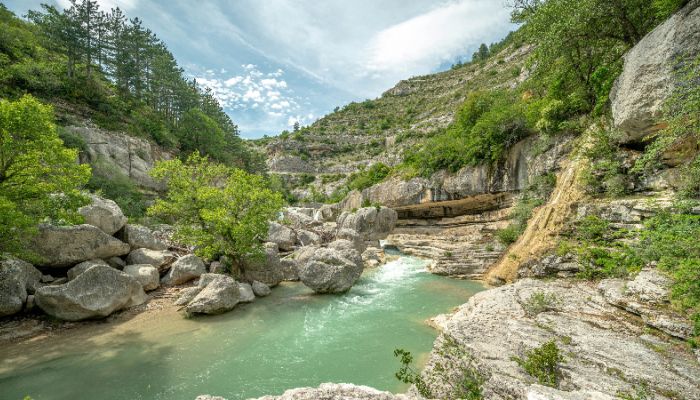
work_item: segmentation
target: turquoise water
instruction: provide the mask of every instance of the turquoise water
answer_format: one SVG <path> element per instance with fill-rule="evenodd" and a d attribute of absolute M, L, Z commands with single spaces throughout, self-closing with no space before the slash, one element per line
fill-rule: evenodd
<path fill-rule="evenodd" d="M 174 313 L 155 314 L 137 321 L 99 325 L 90 331 L 32 343 L 22 343 L 11 349 L 0 349 L 0 399 L 8 400 L 30 395 L 36 400 L 92 399 L 119 400 L 147 399 L 192 400 L 199 394 L 219 395 L 231 400 L 281 393 L 288 388 L 317 385 L 324 382 L 343 382 L 367 385 L 392 392 L 406 389 L 393 376 L 398 364 L 393 355 L 394 348 L 401 347 L 424 359 L 430 350 L 437 333 L 424 323 L 427 318 L 449 311 L 483 288 L 480 284 L 436 276 L 425 272 L 425 262 L 411 257 L 402 257 L 375 270 L 368 270 L 349 293 L 339 296 L 312 295 L 309 289 L 298 283 L 288 283 L 274 289 L 271 296 L 237 307 L 234 311 L 220 316 L 186 319 Z"/>

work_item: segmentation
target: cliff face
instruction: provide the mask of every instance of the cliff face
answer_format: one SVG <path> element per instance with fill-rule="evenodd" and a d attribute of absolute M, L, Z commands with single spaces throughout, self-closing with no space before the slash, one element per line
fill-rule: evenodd
<path fill-rule="evenodd" d="M 129 178 L 139 187 L 149 190 L 159 190 L 163 188 L 148 174 L 157 160 L 173 159 L 175 154 L 163 150 L 158 146 L 144 139 L 131 136 L 123 133 L 103 130 L 88 123 L 84 123 L 80 125 L 68 125 L 65 130 L 80 137 L 84 140 L 86 147 L 81 154 L 81 162 L 91 164 L 115 174 L 120 174 Z"/>

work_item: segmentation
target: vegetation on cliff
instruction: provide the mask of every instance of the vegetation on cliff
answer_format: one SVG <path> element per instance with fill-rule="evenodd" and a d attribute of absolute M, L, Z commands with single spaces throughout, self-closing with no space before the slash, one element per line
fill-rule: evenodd
<path fill-rule="evenodd" d="M 251 170 L 261 168 L 259 157 L 247 149 L 239 135 L 237 126 L 231 121 L 209 89 L 201 89 L 194 80 L 188 80 L 165 44 L 137 18 L 128 19 L 118 7 L 109 11 L 102 11 L 95 0 L 72 0 L 71 6 L 61 11 L 52 6 L 43 5 L 41 10 L 28 12 L 29 22 L 21 20 L 0 3 L 0 95 L 9 98 L 16 98 L 26 93 L 30 93 L 48 103 L 54 103 L 61 114 L 83 114 L 105 129 L 124 131 L 132 135 L 147 138 L 168 149 L 179 150 L 185 155 L 197 150 L 217 161 Z"/>

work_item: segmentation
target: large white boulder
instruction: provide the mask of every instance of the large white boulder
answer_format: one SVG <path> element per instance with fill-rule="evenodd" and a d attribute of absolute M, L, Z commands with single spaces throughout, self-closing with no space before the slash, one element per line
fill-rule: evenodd
<path fill-rule="evenodd" d="M 49 267 L 68 267 L 87 260 L 98 259 L 107 259 L 111 257 L 125 255 L 131 250 L 129 245 L 109 235 L 93 225 L 83 224 L 72 226 L 62 226 L 42 225 L 39 229 L 39 233 L 32 242 L 32 249 L 40 258 L 38 265 Z"/>
<path fill-rule="evenodd" d="M 160 285 L 160 278 L 158 269 L 149 264 L 141 264 L 139 265 L 128 265 L 124 267 L 123 272 L 137 280 L 142 286 L 145 291 L 149 291 L 157 289 Z"/>
<path fill-rule="evenodd" d="M 162 284 L 169 285 L 178 285 L 195 279 L 206 273 L 206 268 L 202 260 L 195 255 L 191 254 L 182 257 L 175 261 L 168 272 L 161 281 Z"/>
<path fill-rule="evenodd" d="M 251 258 L 244 260 L 241 266 L 241 274 L 244 280 L 250 282 L 257 280 L 271 286 L 277 286 L 283 279 L 283 273 L 280 264 L 279 254 L 277 244 L 268 242 L 264 244 L 264 253 L 261 257 Z"/>
<path fill-rule="evenodd" d="M 289 251 L 293 250 L 297 239 L 296 232 L 295 234 L 294 230 L 284 225 L 274 222 L 270 222 L 269 227 L 267 242 L 277 243 L 279 250 L 285 251 Z"/>
<path fill-rule="evenodd" d="M 165 250 L 160 251 L 142 248 L 131 251 L 129 254 L 126 261 L 128 265 L 149 264 L 159 269 L 159 271 L 163 271 L 175 261 L 177 257 L 175 253 Z"/>
<path fill-rule="evenodd" d="M 88 269 L 66 284 L 43 286 L 36 291 L 35 298 L 36 303 L 43 311 L 52 316 L 63 320 L 74 321 L 95 318 L 103 318 L 118 310 L 141 304 L 146 301 L 147 297 L 140 283 L 130 276 L 109 266 L 97 265 Z"/>
<path fill-rule="evenodd" d="M 156 237 L 150 229 L 144 226 L 140 225 L 127 224 L 124 228 L 122 239 L 130 245 L 132 249 L 146 248 L 152 250 L 167 250 L 168 246 L 165 242 Z"/>
<path fill-rule="evenodd" d="M 308 287 L 318 293 L 342 293 L 348 291 L 357 281 L 363 272 L 363 264 L 360 253 L 352 247 L 350 242 L 341 244 L 334 242 L 327 248 L 313 248 L 303 255 L 297 268 L 300 280 Z"/>
<path fill-rule="evenodd" d="M 9 256 L 0 256 L 0 317 L 14 314 L 20 311 L 25 303 L 29 294 L 34 293 L 36 289 L 40 286 L 42 276 L 41 272 L 25 261 Z"/>
<path fill-rule="evenodd" d="M 338 230 L 348 229 L 356 232 L 363 237 L 364 240 L 373 240 L 384 239 L 395 227 L 398 217 L 397 213 L 392 209 L 385 207 L 368 207 L 360 209 L 355 212 L 344 212 L 338 219 Z"/>
<path fill-rule="evenodd" d="M 213 276 L 209 277 L 202 277 L 202 282 L 207 283 L 198 293 L 185 307 L 185 311 L 188 315 L 197 314 L 218 314 L 229 311 L 239 303 L 240 299 L 239 285 L 234 279 L 229 276 L 220 274 L 205 274 Z"/>
<path fill-rule="evenodd" d="M 79 275 L 91 268 L 99 265 L 106 266 L 110 265 L 103 260 L 99 259 L 94 259 L 96 260 L 91 260 L 85 261 L 76 265 L 67 272 L 67 277 L 69 281 L 75 279 Z"/>
<path fill-rule="evenodd" d="M 99 228 L 109 235 L 112 235 L 121 229 L 127 222 L 127 218 L 123 213 L 119 206 L 112 200 L 102 198 L 95 195 L 90 195 L 91 200 L 91 204 L 81 207 L 78 211 L 84 218 L 86 224 L 92 225 Z"/>

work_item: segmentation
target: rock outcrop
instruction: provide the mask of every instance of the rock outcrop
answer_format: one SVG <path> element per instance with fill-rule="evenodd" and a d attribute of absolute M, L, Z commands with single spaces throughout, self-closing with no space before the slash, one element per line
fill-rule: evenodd
<path fill-rule="evenodd" d="M 361 386 L 350 384 L 323 383 L 317 388 L 300 388 L 288 390 L 279 396 L 266 396 L 258 398 L 257 400 L 354 400 L 406 400 L 417 399 L 417 397 L 401 394 L 394 394 L 365 386 Z M 219 398 L 206 395 L 198 396 L 197 400 L 216 400 Z"/>
<path fill-rule="evenodd" d="M 8 256 L 0 256 L 0 317 L 11 315 L 21 311 L 27 300 L 28 295 L 34 293 L 41 283 L 42 274 L 30 264 L 22 260 Z"/>
<path fill-rule="evenodd" d="M 206 273 L 206 268 L 202 260 L 198 257 L 196 255 L 190 254 L 177 259 L 171 266 L 167 274 L 162 278 L 161 283 L 167 285 L 179 285 L 195 279 Z"/>
<path fill-rule="evenodd" d="M 614 123 L 625 133 L 621 139 L 624 142 L 638 141 L 657 130 L 663 127 L 661 115 L 664 103 L 670 96 L 676 83 L 675 71 L 679 63 L 679 58 L 691 59 L 700 54 L 700 1 L 692 0 L 687 6 L 651 32 L 632 48 L 624 57 L 624 68 L 610 94 Z"/>
<path fill-rule="evenodd" d="M 122 242 L 92 225 L 83 224 L 72 226 L 61 226 L 41 225 L 38 236 L 34 238 L 32 250 L 37 253 L 40 259 L 38 265 L 46 267 L 68 267 L 87 260 L 98 259 L 105 259 L 116 256 L 121 256 L 129 253 L 130 247 L 127 243 Z"/>
<path fill-rule="evenodd" d="M 580 398 L 608 398 L 625 393 L 635 393 L 638 384 L 646 383 L 648 390 L 658 399 L 681 398 L 700 398 L 700 367 L 696 355 L 678 341 L 669 336 L 645 330 L 645 324 L 634 315 L 610 303 L 593 283 L 563 280 L 543 281 L 524 279 L 516 283 L 476 294 L 453 315 L 439 324 L 443 333 L 453 338 L 485 380 L 483 386 L 485 399 L 533 398 L 532 393 L 541 393 L 542 389 L 511 357 L 522 355 L 524 351 L 554 340 L 564 357 L 561 367 L 561 381 L 557 389 L 547 389 L 549 398 L 575 399 Z M 428 378 L 436 362 L 440 360 L 441 337 L 437 342 L 424 373 Z M 444 387 L 436 383 L 431 389 L 440 397 L 446 394 Z M 543 307 L 532 297 L 538 295 L 549 303 Z"/>
<path fill-rule="evenodd" d="M 302 283 L 313 290 L 317 293 L 342 293 L 348 291 L 361 276 L 363 269 L 363 263 L 360 254 L 357 250 L 353 249 L 351 243 L 347 242 L 349 245 L 345 248 L 332 247 L 330 248 L 314 248 L 310 249 L 298 265 L 298 271 L 299 277 Z"/>
<path fill-rule="evenodd" d="M 64 320 L 73 321 L 95 318 L 103 318 L 118 310 L 141 304 L 146 301 L 146 295 L 140 283 L 127 274 L 107 266 L 98 265 L 88 269 L 66 284 L 43 286 L 36 291 L 35 300 L 38 307 L 51 316 Z"/>
<path fill-rule="evenodd" d="M 271 292 L 270 287 L 265 284 L 261 282 L 255 281 L 253 281 L 252 285 L 252 289 L 255 295 L 255 296 L 262 297 L 268 296 Z"/>
<path fill-rule="evenodd" d="M 121 229 L 127 222 L 127 218 L 123 213 L 119 206 L 112 200 L 102 198 L 95 195 L 90 195 L 91 200 L 91 204 L 81 207 L 78 211 L 84 218 L 86 224 L 92 225 L 99 228 L 109 235 L 112 235 Z"/>
<path fill-rule="evenodd" d="M 81 154 L 81 162 L 87 162 L 97 166 L 97 169 L 109 169 L 110 173 L 115 173 L 123 175 L 129 178 L 138 185 L 145 188 L 158 190 L 162 189 L 162 185 L 151 177 L 149 173 L 157 160 L 174 158 L 172 154 L 161 150 L 160 148 L 144 139 L 120 133 L 106 131 L 94 126 L 87 125 L 83 126 L 70 126 L 65 129 L 83 138 L 86 144 L 86 151 Z"/>

